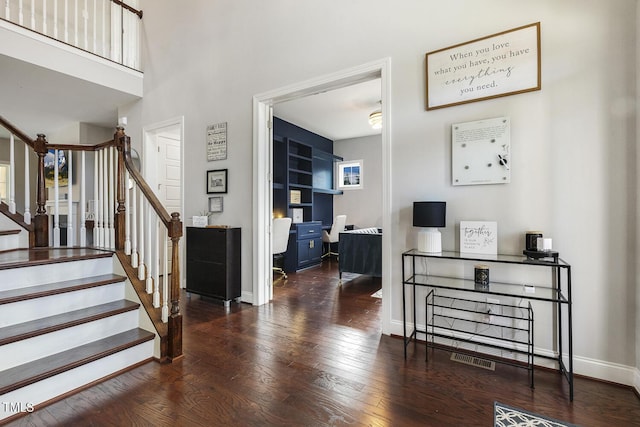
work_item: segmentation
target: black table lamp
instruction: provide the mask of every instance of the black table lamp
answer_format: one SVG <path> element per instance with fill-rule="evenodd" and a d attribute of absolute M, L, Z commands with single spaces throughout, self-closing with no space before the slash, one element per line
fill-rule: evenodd
<path fill-rule="evenodd" d="M 441 234 L 438 228 L 446 226 L 446 202 L 421 201 L 413 203 L 413 227 L 423 227 L 418 234 L 417 248 L 419 252 L 434 253 L 438 253 L 442 251 L 441 238 Z"/>

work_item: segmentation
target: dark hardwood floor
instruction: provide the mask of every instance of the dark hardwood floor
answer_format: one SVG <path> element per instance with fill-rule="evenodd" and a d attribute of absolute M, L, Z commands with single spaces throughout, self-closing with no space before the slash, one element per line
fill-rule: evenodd
<path fill-rule="evenodd" d="M 493 405 L 496 401 L 583 426 L 640 426 L 640 400 L 630 388 L 579 378 L 575 382 L 575 401 L 569 402 L 567 384 L 558 373 L 539 369 L 535 373 L 536 389 L 529 389 L 526 370 L 498 364 L 494 372 L 449 361 L 450 352 L 435 349 L 427 364 L 423 345 L 411 346 L 408 361 L 403 359 L 402 339 L 381 335 L 381 300 L 370 296 L 380 288 L 380 280 L 365 276 L 348 275 L 342 287 L 338 286 L 336 262 L 325 262 L 324 266 L 289 276 L 289 280 L 276 282 L 275 302 L 261 307 L 233 303 L 227 311 L 221 304 L 195 296 L 181 300 L 184 319 L 184 358 L 172 364 L 149 363 L 52 404 L 9 424 L 14 426 L 263 426 L 267 425 L 314 426 L 339 425 L 364 426 L 493 426 Z"/>

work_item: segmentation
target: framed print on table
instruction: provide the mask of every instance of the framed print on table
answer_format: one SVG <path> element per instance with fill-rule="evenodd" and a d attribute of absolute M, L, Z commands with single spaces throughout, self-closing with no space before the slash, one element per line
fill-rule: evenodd
<path fill-rule="evenodd" d="M 206 186 L 207 184 L 207 194 L 223 193 L 227 193 L 228 187 L 228 169 L 220 169 L 218 170 L 211 170 L 207 171 Z"/>

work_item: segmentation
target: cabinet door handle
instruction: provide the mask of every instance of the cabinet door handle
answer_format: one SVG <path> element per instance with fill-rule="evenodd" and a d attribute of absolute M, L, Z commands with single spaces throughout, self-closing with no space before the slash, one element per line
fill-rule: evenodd
<path fill-rule="evenodd" d="M 309 245 L 310 249 L 313 249 L 314 247 L 314 240 L 310 240 Z"/>

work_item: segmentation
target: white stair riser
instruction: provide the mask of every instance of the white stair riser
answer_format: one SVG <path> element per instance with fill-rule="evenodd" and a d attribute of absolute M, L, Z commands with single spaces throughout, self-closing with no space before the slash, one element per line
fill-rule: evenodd
<path fill-rule="evenodd" d="M 26 363 L 95 341 L 112 335 L 136 328 L 138 324 L 138 311 L 134 310 L 117 315 L 53 332 L 2 346 L 0 354 L 0 366 L 5 370 L 21 364 Z"/>
<path fill-rule="evenodd" d="M 76 279 L 106 274 L 110 274 L 113 270 L 113 260 L 111 256 L 106 258 L 92 259 L 61 263 L 50 264 L 19 268 L 0 270 L 0 291 L 15 289 L 23 287 Z"/>
<path fill-rule="evenodd" d="M 27 246 L 21 245 L 20 234 L 12 234 L 10 235 L 0 235 L 0 251 L 3 251 L 15 249 L 28 247 L 28 239 L 27 242 Z"/>
<path fill-rule="evenodd" d="M 112 284 L 94 287 L 77 291 L 64 293 L 45 297 L 26 300 L 0 306 L 0 327 L 12 325 L 68 312 L 125 298 L 125 288 L 124 281 Z"/>
<path fill-rule="evenodd" d="M 148 341 L 139 345 L 120 352 L 47 379 L 0 396 L 0 420 L 16 414 L 7 409 L 11 408 L 10 404 L 21 405 L 24 409 L 31 405 L 38 411 L 38 405 L 51 399 L 113 374 L 139 362 L 149 359 L 153 353 L 153 341 Z"/>

